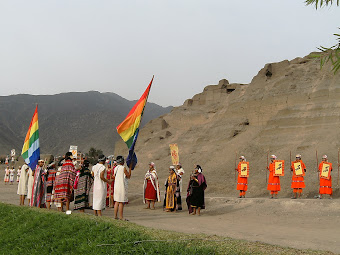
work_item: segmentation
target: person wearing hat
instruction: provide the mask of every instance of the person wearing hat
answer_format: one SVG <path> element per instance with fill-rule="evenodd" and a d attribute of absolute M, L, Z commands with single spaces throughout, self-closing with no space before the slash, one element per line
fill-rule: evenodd
<path fill-rule="evenodd" d="M 76 177 L 76 172 L 75 167 L 72 160 L 72 152 L 66 152 L 65 155 L 64 162 L 63 160 L 62 166 L 58 175 L 56 175 L 55 184 L 54 194 L 54 198 L 60 203 L 61 207 L 57 207 L 59 211 L 63 211 L 63 206 L 66 202 L 66 210 L 69 211 L 69 205 L 74 195 L 73 193 L 75 177 Z"/>
<path fill-rule="evenodd" d="M 38 164 L 35 170 L 34 175 L 34 179 L 32 191 L 32 195 L 30 203 L 31 207 L 32 206 L 43 208 L 45 207 L 45 199 L 46 179 L 46 171 L 44 168 L 44 160 L 38 160 Z"/>
<path fill-rule="evenodd" d="M 241 156 L 239 157 L 240 161 L 237 168 L 235 169 L 238 173 L 237 186 L 237 190 L 239 190 L 240 191 L 239 198 L 245 198 L 245 196 L 248 186 L 248 177 L 242 177 L 241 174 L 241 167 L 242 163 L 246 162 L 246 158 L 243 156 Z"/>
<path fill-rule="evenodd" d="M 277 199 L 278 191 L 280 191 L 280 180 L 279 176 L 274 176 L 275 170 L 275 160 L 278 158 L 274 155 L 271 155 L 270 160 L 271 158 L 271 163 L 270 163 L 268 168 L 267 168 L 269 171 L 269 176 L 267 188 L 270 192 L 272 200 L 273 198 Z"/>
<path fill-rule="evenodd" d="M 123 218 L 123 213 L 124 205 L 129 202 L 128 201 L 128 196 L 127 198 L 128 190 L 128 181 L 131 177 L 131 167 L 129 167 L 129 170 L 124 166 L 125 162 L 125 160 L 123 156 L 117 156 L 116 160 L 117 164 L 117 165 L 114 170 L 114 174 L 113 178 L 115 182 L 114 185 L 114 202 L 115 200 L 114 209 L 114 218 L 118 220 L 118 212 L 119 214 L 119 219 L 122 220 L 127 220 Z"/>
<path fill-rule="evenodd" d="M 160 202 L 160 193 L 158 179 L 157 173 L 155 168 L 155 164 L 154 162 L 150 162 L 149 164 L 149 168 L 145 175 L 143 189 L 143 200 L 144 204 L 147 203 L 147 207 L 144 209 L 150 209 L 154 210 L 155 208 L 155 201 Z M 152 207 L 150 207 L 151 202 L 152 203 Z"/>
<path fill-rule="evenodd" d="M 319 190 L 319 198 L 322 199 L 324 194 L 326 194 L 330 196 L 330 199 L 332 199 L 332 182 L 331 173 L 330 173 L 333 169 L 332 168 L 332 163 L 328 162 L 328 158 L 327 155 L 323 155 L 322 160 L 322 161 L 319 165 L 319 177 L 320 175 L 319 181 L 320 185 Z M 324 165 L 329 168 L 326 170 L 330 171 L 329 174 L 327 177 L 322 175 L 322 172 L 324 168 Z"/>
<path fill-rule="evenodd" d="M 292 180 L 291 187 L 293 190 L 293 195 L 292 199 L 301 198 L 303 188 L 305 188 L 304 178 L 306 170 L 306 167 L 304 163 L 301 159 L 301 155 L 299 154 L 296 155 L 296 160 L 291 163 L 291 170 L 293 174 L 292 176 Z"/>
<path fill-rule="evenodd" d="M 176 210 L 177 202 L 177 198 L 179 194 L 179 181 L 180 177 L 177 176 L 176 170 L 174 166 L 170 166 L 169 171 L 169 175 L 165 183 L 165 189 L 166 187 L 165 196 L 163 207 L 164 206 L 166 212 L 174 211 Z"/>
<path fill-rule="evenodd" d="M 197 215 L 200 216 L 201 209 L 205 209 L 204 192 L 207 187 L 207 183 L 205 177 L 202 172 L 203 171 L 200 165 L 196 165 L 194 171 L 194 172 L 191 176 L 188 187 L 187 192 L 187 196 L 186 200 L 189 212 L 189 214 L 193 215 Z"/>
<path fill-rule="evenodd" d="M 102 216 L 102 210 L 104 210 L 106 205 L 107 185 L 108 184 L 106 183 L 111 184 L 113 180 L 108 180 L 106 177 L 106 168 L 105 166 L 106 158 L 104 155 L 100 155 L 98 161 L 96 165 L 92 167 L 92 173 L 94 178 L 93 185 L 93 203 L 92 208 L 94 211 L 95 216 Z"/>

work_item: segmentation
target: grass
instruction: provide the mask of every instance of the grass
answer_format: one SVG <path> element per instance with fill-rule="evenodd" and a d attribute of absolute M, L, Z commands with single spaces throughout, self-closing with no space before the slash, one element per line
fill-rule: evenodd
<path fill-rule="evenodd" d="M 89 215 L 74 214 L 70 215 L 61 214 L 55 211 L 48 211 L 44 209 L 21 207 L 0 203 L 0 254 L 292 254 L 296 255 L 301 254 L 333 254 L 331 253 L 307 250 L 300 250 L 270 245 L 262 243 L 236 240 L 214 236 L 196 235 L 190 235 L 167 231 L 156 230 L 139 226 L 133 223 L 114 220 L 106 217 L 96 217 Z M 174 240 L 176 241 L 154 242 L 143 242 L 135 244 L 136 241 L 141 241 L 145 240 Z M 103 244 L 115 244 L 111 246 L 99 246 Z M 205 239 L 203 240 L 187 240 L 189 239 Z"/>

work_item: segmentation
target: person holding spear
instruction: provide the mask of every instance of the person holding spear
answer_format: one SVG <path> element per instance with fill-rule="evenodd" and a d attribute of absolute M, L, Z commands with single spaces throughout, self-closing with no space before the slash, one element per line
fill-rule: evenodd
<path fill-rule="evenodd" d="M 306 167 L 304 163 L 301 159 L 301 155 L 299 154 L 296 155 L 296 160 L 292 162 L 291 163 L 291 170 L 293 174 L 292 179 L 291 187 L 293 190 L 293 194 L 294 192 L 292 199 L 301 198 L 302 193 L 302 189 L 305 188 L 304 178 L 306 170 Z"/>
<path fill-rule="evenodd" d="M 247 161 L 246 163 L 246 159 L 244 156 L 240 156 L 240 161 L 236 169 L 234 170 L 238 172 L 237 188 L 240 192 L 239 198 L 245 198 L 245 196 L 248 186 L 249 167 L 249 165 Z M 244 170 L 244 166 L 246 165 L 246 167 Z"/>
<path fill-rule="evenodd" d="M 332 167 L 332 163 L 328 162 L 328 158 L 327 155 L 323 155 L 322 160 L 318 167 L 319 177 L 319 181 L 320 185 L 319 190 L 319 198 L 322 199 L 324 194 L 328 194 L 330 197 L 331 200 L 332 198 L 332 184 L 331 171 L 333 170 Z"/>
<path fill-rule="evenodd" d="M 276 199 L 277 199 L 278 191 L 280 191 L 280 180 L 279 176 L 276 176 L 275 173 L 275 160 L 278 158 L 274 155 L 272 155 L 270 156 L 271 162 L 267 168 L 269 171 L 269 179 L 267 187 L 267 190 L 269 190 L 271 195 L 271 199 L 275 198 Z"/>

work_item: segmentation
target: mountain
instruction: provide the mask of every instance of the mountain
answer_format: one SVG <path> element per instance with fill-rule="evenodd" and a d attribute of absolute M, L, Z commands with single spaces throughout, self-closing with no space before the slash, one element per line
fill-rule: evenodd
<path fill-rule="evenodd" d="M 189 175 L 194 168 L 194 164 L 201 164 L 208 183 L 208 192 L 224 195 L 229 194 L 237 196 L 235 174 L 235 164 L 241 154 L 250 162 L 250 175 L 247 196 L 269 196 L 266 179 L 267 155 L 276 154 L 279 159 L 285 160 L 285 176 L 281 178 L 281 191 L 278 195 L 288 197 L 292 194 L 291 181 L 290 160 L 294 160 L 296 154 L 300 153 L 307 167 L 304 195 L 311 198 L 318 193 L 318 177 L 316 170 L 323 154 L 327 154 L 334 167 L 333 174 L 334 195 L 339 197 L 338 176 L 338 149 L 340 145 L 340 72 L 333 74 L 329 63 L 320 70 L 320 59 L 309 56 L 265 65 L 252 80 L 250 84 L 231 84 L 226 80 L 221 80 L 218 84 L 205 87 L 204 91 L 185 101 L 183 105 L 175 108 L 169 113 L 151 121 L 141 130 L 135 152 L 139 158 L 139 168 L 133 171 L 132 186 L 141 190 L 142 180 L 150 160 L 155 162 L 159 177 L 163 182 L 168 174 L 168 168 L 171 163 L 169 143 L 177 143 L 179 147 L 179 157 L 185 171 L 185 182 L 189 181 Z M 121 154 L 126 155 L 126 147 L 120 140 L 115 147 L 115 155 Z"/>
<path fill-rule="evenodd" d="M 40 147 L 42 153 L 50 153 L 56 155 L 62 155 L 68 150 L 70 145 L 77 145 L 79 151 L 88 152 L 91 146 L 97 149 L 102 149 L 106 155 L 113 154 L 114 146 L 117 140 L 121 139 L 114 128 L 124 119 L 136 101 L 129 101 L 114 93 L 101 93 L 94 91 L 88 92 L 79 92 L 65 93 L 54 95 L 22 95 L 0 96 L 0 155 L 8 155 L 11 149 L 15 148 L 18 154 L 20 154 L 23 144 L 36 104 L 38 104 Z M 169 112 L 173 107 L 164 108 L 153 103 L 147 103 L 142 123 L 143 126 L 150 120 Z"/>

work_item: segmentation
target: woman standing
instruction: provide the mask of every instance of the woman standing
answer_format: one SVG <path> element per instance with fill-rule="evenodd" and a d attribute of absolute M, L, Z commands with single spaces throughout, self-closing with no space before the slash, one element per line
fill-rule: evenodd
<path fill-rule="evenodd" d="M 14 179 L 15 170 L 14 165 L 10 170 L 10 184 L 13 185 Z"/>
<path fill-rule="evenodd" d="M 172 166 L 170 166 L 169 171 L 169 176 L 166 181 L 165 185 L 166 189 L 164 203 L 165 211 L 167 212 L 174 211 L 176 210 L 177 202 L 177 198 L 179 195 L 179 177 L 177 176 L 175 168 Z"/>
<path fill-rule="evenodd" d="M 118 156 L 116 159 L 117 165 L 114 170 L 114 181 L 115 179 L 114 188 L 114 199 L 115 203 L 114 208 L 114 218 L 118 220 L 118 210 L 119 212 L 119 218 L 120 220 L 124 220 L 123 215 L 123 210 L 124 206 L 128 201 L 127 193 L 128 191 L 128 181 L 131 177 L 131 167 L 129 167 L 129 172 L 124 165 L 125 161 L 123 156 Z"/>
<path fill-rule="evenodd" d="M 149 169 L 145 175 L 143 189 L 143 194 L 144 200 L 142 202 L 147 203 L 147 207 L 144 209 L 150 209 L 155 210 L 155 201 L 160 202 L 160 195 L 158 179 L 157 173 L 156 171 L 154 162 L 150 162 L 149 165 Z M 152 203 L 152 207 L 150 208 L 150 203 Z"/>
<path fill-rule="evenodd" d="M 106 177 L 106 169 L 105 164 L 106 158 L 104 155 L 100 155 L 98 161 L 99 161 L 92 169 L 92 173 L 94 177 L 93 190 L 93 208 L 95 216 L 102 216 L 102 212 L 105 208 L 105 203 L 106 199 L 107 189 L 106 183 L 112 184 L 112 180 L 107 180 Z"/>
<path fill-rule="evenodd" d="M 186 201 L 188 206 L 189 214 L 195 215 L 197 211 L 197 215 L 200 216 L 200 213 L 201 209 L 205 209 L 204 192 L 207 187 L 206 179 L 202 173 L 202 169 L 200 165 L 197 165 L 190 179 L 187 191 L 187 197 Z"/>
<path fill-rule="evenodd" d="M 93 178 L 89 169 L 90 162 L 88 160 L 84 160 L 83 165 L 80 170 L 79 174 L 79 178 L 78 182 L 77 187 L 75 190 L 75 194 L 74 209 L 84 213 L 85 209 L 89 209 L 89 195 L 91 187 L 93 182 Z"/>
<path fill-rule="evenodd" d="M 7 184 L 9 182 L 9 178 L 10 172 L 8 165 L 5 170 L 5 174 L 4 179 L 5 184 Z"/>
<path fill-rule="evenodd" d="M 112 181 L 111 184 L 108 184 L 107 182 L 107 189 L 106 202 L 106 206 L 112 208 L 114 207 L 113 192 L 114 194 L 114 184 Z M 113 172 L 116 165 L 117 164 L 113 163 L 112 169 L 110 163 L 107 168 L 107 180 L 113 180 Z"/>

